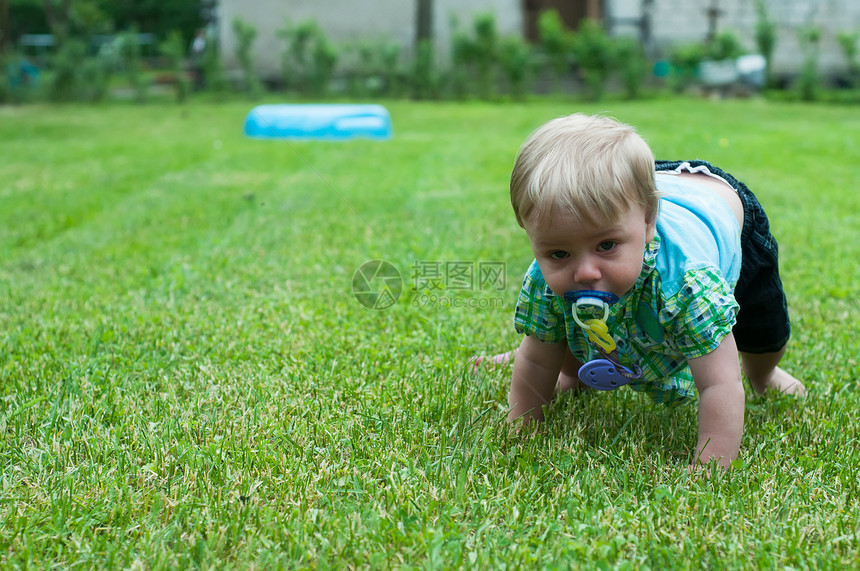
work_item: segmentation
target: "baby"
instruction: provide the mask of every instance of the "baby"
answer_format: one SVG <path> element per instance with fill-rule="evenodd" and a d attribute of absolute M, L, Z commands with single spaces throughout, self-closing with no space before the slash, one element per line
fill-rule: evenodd
<path fill-rule="evenodd" d="M 742 435 L 745 403 L 741 368 L 759 394 L 769 390 L 804 395 L 804 384 L 778 367 L 791 331 L 786 302 L 778 272 L 777 247 L 763 209 L 751 191 L 734 177 L 703 161 L 656 161 L 648 145 L 631 127 L 605 117 L 576 114 L 547 122 L 524 143 L 516 160 L 510 183 L 511 201 L 518 223 L 526 230 L 535 259 L 527 271 L 516 309 L 515 326 L 524 337 L 515 355 L 509 399 L 509 420 L 543 420 L 543 408 L 556 393 L 588 386 L 604 390 L 627 384 L 660 402 L 672 405 L 699 393 L 699 431 L 694 464 L 715 461 L 726 468 L 737 457 Z"/>

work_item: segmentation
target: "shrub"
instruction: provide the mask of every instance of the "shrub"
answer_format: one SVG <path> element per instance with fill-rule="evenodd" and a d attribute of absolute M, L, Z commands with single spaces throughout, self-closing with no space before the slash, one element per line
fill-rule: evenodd
<path fill-rule="evenodd" d="M 78 38 L 69 38 L 63 42 L 51 59 L 51 72 L 45 75 L 50 78 L 47 87 L 47 95 L 50 100 L 63 102 L 70 101 L 99 101 L 105 98 L 108 92 L 110 79 L 117 67 L 118 55 L 108 48 L 103 49 L 96 55 L 88 55 L 85 41 Z"/>
<path fill-rule="evenodd" d="M 237 17 L 233 21 L 233 30 L 237 40 L 236 49 L 236 57 L 240 64 L 242 71 L 242 79 L 241 90 L 249 94 L 252 98 L 257 97 L 261 94 L 263 90 L 261 81 L 258 77 L 253 62 L 252 47 L 257 35 L 257 29 L 252 25 Z"/>
<path fill-rule="evenodd" d="M 399 70 L 400 48 L 398 44 L 387 41 L 373 41 L 356 44 L 353 49 L 358 59 L 352 69 L 353 76 L 350 86 L 352 93 L 357 96 L 387 94 L 397 95 L 402 92 L 401 70 Z"/>
<path fill-rule="evenodd" d="M 54 101 L 73 101 L 79 97 L 80 89 L 80 64 L 86 57 L 86 44 L 81 40 L 74 38 L 63 41 L 52 59 L 53 76 L 49 88 L 49 98 Z"/>
<path fill-rule="evenodd" d="M 554 91 L 561 92 L 561 79 L 569 73 L 571 63 L 570 58 L 571 34 L 565 27 L 558 13 L 554 9 L 541 13 L 538 19 L 539 40 L 541 49 L 549 65 Z"/>
<path fill-rule="evenodd" d="M 627 98 L 634 99 L 641 97 L 645 83 L 650 72 L 650 63 L 644 52 L 641 43 L 633 37 L 620 37 L 615 40 L 614 51 L 615 67 L 619 72 Z"/>
<path fill-rule="evenodd" d="M 777 40 L 777 27 L 775 22 L 771 20 L 764 1 L 762 0 L 756 0 L 756 7 L 757 18 L 755 28 L 755 37 L 757 48 L 766 61 L 766 83 L 769 85 L 773 83 L 772 64 L 772 59 Z"/>
<path fill-rule="evenodd" d="M 276 33 L 286 42 L 286 48 L 282 56 L 282 71 L 285 86 L 296 88 L 299 92 L 322 96 L 328 92 L 339 55 L 338 51 L 315 21 L 306 21 L 293 26 L 288 23 Z"/>
<path fill-rule="evenodd" d="M 458 31 L 456 21 L 452 25 L 455 31 L 452 36 L 452 54 L 454 89 L 457 95 L 463 96 L 475 92 L 483 99 L 492 99 L 496 92 L 500 62 L 500 42 L 494 15 L 489 12 L 476 15 L 470 32 Z"/>
<path fill-rule="evenodd" d="M 218 43 L 214 41 L 207 41 L 204 48 L 201 58 L 200 67 L 203 79 L 202 83 L 206 86 L 206 88 L 217 95 L 222 96 L 227 92 L 227 81 L 219 50 Z"/>
<path fill-rule="evenodd" d="M 143 62 L 141 56 L 141 49 L 136 28 L 132 29 L 119 35 L 116 41 L 118 46 L 118 54 L 122 71 L 130 84 L 134 91 L 135 99 L 138 103 L 142 103 L 147 99 L 149 81 L 143 72 Z"/>
<path fill-rule="evenodd" d="M 310 81 L 311 93 L 320 96 L 326 95 L 330 87 L 338 57 L 338 51 L 335 46 L 324 37 L 320 36 L 315 44 L 312 54 L 312 58 L 313 64 L 311 68 Z"/>
<path fill-rule="evenodd" d="M 523 99 L 528 91 L 532 79 L 534 66 L 532 48 L 519 36 L 508 36 L 501 41 L 499 56 L 500 65 L 506 79 L 509 92 L 514 99 Z"/>
<path fill-rule="evenodd" d="M 804 59 L 798 81 L 798 89 L 800 98 L 805 101 L 814 101 L 818 98 L 821 81 L 818 70 L 819 45 L 821 38 L 821 32 L 819 28 L 814 26 L 810 26 L 801 30 L 799 33 L 800 44 L 804 55 Z"/>
<path fill-rule="evenodd" d="M 604 95 L 606 83 L 614 64 L 613 52 L 614 52 L 613 42 L 600 24 L 591 19 L 586 19 L 581 24 L 577 31 L 572 37 L 571 48 L 574 59 L 582 73 L 587 87 L 589 99 L 600 100 Z"/>
<path fill-rule="evenodd" d="M 855 31 L 851 32 L 843 32 L 837 35 L 837 39 L 846 62 L 847 70 L 848 74 L 847 77 L 850 87 L 855 88 L 860 87 L 860 61 L 858 61 L 858 39 L 860 39 L 860 32 Z"/>
<path fill-rule="evenodd" d="M 317 24 L 311 20 L 294 26 L 286 24 L 284 28 L 278 31 L 277 35 L 285 41 L 286 48 L 282 55 L 282 74 L 284 83 L 288 88 L 294 86 L 300 91 L 306 90 L 311 62 L 310 46 L 318 32 Z"/>
<path fill-rule="evenodd" d="M 186 100 L 190 89 L 190 82 L 186 74 L 185 65 L 185 49 L 183 39 L 180 30 L 173 30 L 168 36 L 166 40 L 161 43 L 159 47 L 161 54 L 165 57 L 168 68 L 173 75 L 173 86 L 177 102 L 181 103 Z"/>
<path fill-rule="evenodd" d="M 112 57 L 101 55 L 87 57 L 80 63 L 79 72 L 79 82 L 77 99 L 93 102 L 105 99 L 109 91 L 109 84 L 115 68 L 115 62 Z M 146 97 L 147 83 L 144 79 L 141 86 L 136 88 L 135 92 L 137 101 L 142 102 Z"/>
<path fill-rule="evenodd" d="M 377 45 L 376 57 L 380 67 L 379 72 L 382 77 L 387 79 L 384 83 L 383 90 L 390 95 L 401 95 L 403 91 L 403 81 L 399 63 L 401 52 L 401 48 L 397 43 L 391 42 L 383 42 Z"/>
<path fill-rule="evenodd" d="M 699 65 L 706 57 L 706 49 L 704 45 L 700 43 L 692 43 L 675 46 L 670 52 L 669 59 L 671 66 L 671 70 L 669 76 L 669 83 L 672 89 L 677 92 L 682 91 L 696 79 L 697 70 Z"/>
<path fill-rule="evenodd" d="M 472 90 L 474 79 L 470 76 L 469 69 L 470 63 L 473 58 L 471 52 L 473 45 L 467 33 L 462 31 L 457 28 L 456 23 L 452 25 L 453 30 L 451 38 L 451 67 L 448 74 L 448 87 L 452 95 L 458 99 L 465 99 Z"/>
<path fill-rule="evenodd" d="M 410 77 L 411 94 L 413 99 L 421 100 L 424 99 L 436 99 L 439 95 L 439 74 L 436 68 L 434 47 L 432 41 L 428 40 L 420 40 L 416 46 L 415 53 L 412 62 Z"/>
<path fill-rule="evenodd" d="M 716 61 L 731 59 L 736 59 L 746 53 L 737 34 L 730 31 L 726 31 L 718 34 L 706 45 L 705 58 Z"/>
<path fill-rule="evenodd" d="M 478 85 L 478 93 L 485 99 L 491 98 L 496 92 L 497 78 L 497 69 L 499 65 L 499 39 L 494 15 L 490 12 L 476 15 L 473 28 L 474 32 L 474 48 L 472 52 Z"/>

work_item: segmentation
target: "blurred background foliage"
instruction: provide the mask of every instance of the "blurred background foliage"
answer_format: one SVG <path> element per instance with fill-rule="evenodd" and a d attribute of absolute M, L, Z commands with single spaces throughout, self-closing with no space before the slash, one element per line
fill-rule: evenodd
<path fill-rule="evenodd" d="M 609 34 L 601 20 L 583 19 L 574 30 L 564 24 L 556 10 L 543 10 L 536 20 L 537 36 L 530 41 L 518 34 L 502 34 L 492 11 L 476 13 L 469 22 L 455 22 L 448 46 L 440 51 L 431 38 L 416 39 L 414 46 L 404 46 L 385 36 L 339 44 L 315 20 L 285 21 L 275 34 L 281 61 L 279 73 L 262 76 L 255 62 L 254 44 L 261 39 L 253 24 L 238 18 L 218 23 L 213 0 L 0 0 L 0 30 L 5 30 L 0 47 L 0 103 L 24 103 L 34 101 L 98 101 L 111 98 L 144 102 L 153 97 L 172 97 L 183 103 L 194 92 L 219 100 L 233 95 L 257 100 L 269 93 L 287 94 L 295 99 L 376 98 L 522 100 L 537 96 L 564 96 L 596 101 L 607 97 L 634 99 L 689 92 L 710 96 L 747 96 L 759 93 L 781 100 L 860 102 L 860 66 L 857 55 L 860 30 L 844 30 L 832 41 L 838 44 L 845 64 L 838 76 L 823 74 L 819 65 L 821 42 L 827 33 L 811 23 L 796 32 L 804 62 L 793 76 L 774 78 L 769 63 L 776 48 L 785 40 L 763 1 L 756 2 L 756 31 L 747 39 L 728 27 L 697 41 L 663 46 L 658 54 L 646 48 L 638 37 Z M 704 69 L 726 70 L 709 64 L 722 62 L 728 65 L 749 53 L 760 54 L 768 65 L 754 81 L 745 76 L 717 85 L 708 83 Z M 219 31 L 231 30 L 238 39 L 234 54 L 221 53 Z M 224 69 L 225 59 L 238 61 L 234 69 Z"/>

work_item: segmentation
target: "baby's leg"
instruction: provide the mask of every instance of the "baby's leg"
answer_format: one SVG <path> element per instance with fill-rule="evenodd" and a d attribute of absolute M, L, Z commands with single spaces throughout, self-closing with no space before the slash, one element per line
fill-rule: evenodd
<path fill-rule="evenodd" d="M 776 352 L 759 354 L 740 352 L 743 371 L 749 379 L 756 393 L 763 394 L 770 389 L 781 393 L 802 396 L 806 395 L 806 390 L 802 382 L 777 366 L 785 352 L 785 347 Z"/>
<path fill-rule="evenodd" d="M 559 375 L 555 393 L 560 394 L 572 390 L 578 390 L 586 388 L 580 381 L 578 377 L 578 372 L 582 365 L 582 363 L 574 357 L 570 350 L 568 349 Z"/>

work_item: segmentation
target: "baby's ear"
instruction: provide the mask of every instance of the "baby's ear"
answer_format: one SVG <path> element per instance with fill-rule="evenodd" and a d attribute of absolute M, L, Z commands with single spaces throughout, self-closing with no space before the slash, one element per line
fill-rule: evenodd
<path fill-rule="evenodd" d="M 656 213 L 650 216 L 650 220 L 646 219 L 646 243 L 650 243 L 654 239 L 656 232 Z"/>

